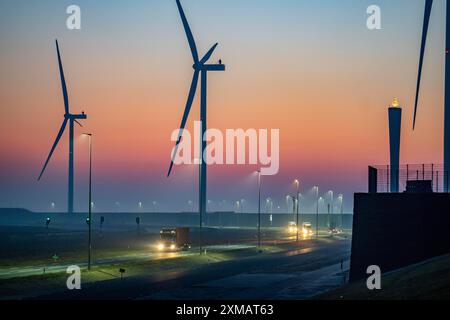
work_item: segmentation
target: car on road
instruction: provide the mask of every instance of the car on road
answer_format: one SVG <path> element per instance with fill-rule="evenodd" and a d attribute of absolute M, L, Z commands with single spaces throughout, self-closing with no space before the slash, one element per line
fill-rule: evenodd
<path fill-rule="evenodd" d="M 290 221 L 292 222 L 289 222 L 287 230 L 289 234 L 296 234 L 298 229 L 297 226 L 296 222 Z"/>
<path fill-rule="evenodd" d="M 330 234 L 335 235 L 343 233 L 341 232 L 343 231 L 337 228 L 330 228 Z"/>
<path fill-rule="evenodd" d="M 304 222 L 302 228 L 302 233 L 304 237 L 309 237 L 313 235 L 312 224 L 309 222 Z"/>

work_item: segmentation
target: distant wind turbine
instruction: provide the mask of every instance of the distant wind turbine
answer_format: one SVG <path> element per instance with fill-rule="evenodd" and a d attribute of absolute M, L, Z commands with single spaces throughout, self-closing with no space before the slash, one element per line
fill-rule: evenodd
<path fill-rule="evenodd" d="M 186 105 L 180 127 L 178 138 L 175 146 L 172 160 L 167 175 L 169 177 L 173 168 L 174 162 L 183 133 L 193 102 L 198 84 L 199 77 L 201 74 L 201 112 L 200 119 L 202 123 L 202 128 L 201 139 L 202 143 L 200 163 L 199 186 L 199 200 L 200 228 L 202 224 L 202 217 L 206 211 L 206 190 L 207 178 L 206 180 L 207 169 L 206 164 L 203 158 L 204 151 L 206 148 L 206 142 L 203 138 L 207 128 L 207 73 L 210 71 L 225 71 L 225 67 L 222 63 L 216 64 L 206 64 L 219 43 L 214 44 L 210 50 L 199 60 L 198 53 L 194 38 L 181 4 L 179 0 L 176 0 L 176 2 L 179 12 L 185 31 L 192 55 L 194 62 L 193 66 L 194 72 L 192 81 Z"/>
<path fill-rule="evenodd" d="M 445 111 L 444 120 L 444 172 L 446 180 L 444 184 L 445 185 L 444 189 L 447 193 L 449 189 L 448 181 L 450 172 L 450 64 L 448 60 L 450 44 L 450 2 L 446 0 L 446 41 L 445 64 L 445 92 L 444 113 Z M 422 72 L 428 34 L 429 25 L 433 4 L 433 0 L 426 0 L 421 44 L 419 60 L 418 76 L 415 99 L 413 129 L 416 127 L 416 121 L 420 91 Z"/>
<path fill-rule="evenodd" d="M 73 144 L 74 136 L 74 122 L 81 126 L 83 125 L 77 120 L 87 119 L 87 115 L 83 112 L 80 114 L 71 114 L 69 110 L 69 100 L 65 78 L 64 73 L 62 61 L 60 53 L 58 41 L 56 39 L 56 45 L 59 69 L 63 95 L 65 112 L 63 121 L 60 129 L 52 147 L 46 161 L 40 174 L 38 178 L 38 182 L 41 179 L 54 152 L 64 132 L 68 122 L 69 122 L 69 157 L 68 180 L 68 213 L 73 213 L 74 168 L 74 142 Z"/>

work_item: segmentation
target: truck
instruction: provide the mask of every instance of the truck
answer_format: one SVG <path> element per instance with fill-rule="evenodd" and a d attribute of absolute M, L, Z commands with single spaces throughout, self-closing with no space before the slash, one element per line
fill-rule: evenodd
<path fill-rule="evenodd" d="M 160 240 L 157 246 L 158 251 L 164 252 L 179 251 L 185 251 L 190 249 L 189 234 L 190 229 L 186 227 L 178 227 L 176 228 L 165 228 L 160 231 Z"/>

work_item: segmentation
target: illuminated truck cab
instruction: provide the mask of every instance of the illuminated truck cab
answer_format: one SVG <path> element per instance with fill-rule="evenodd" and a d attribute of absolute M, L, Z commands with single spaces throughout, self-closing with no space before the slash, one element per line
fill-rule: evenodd
<path fill-rule="evenodd" d="M 157 246 L 158 251 L 165 252 L 177 251 L 182 250 L 187 250 L 190 248 L 189 237 L 189 228 L 165 228 L 160 231 L 160 240 Z"/>

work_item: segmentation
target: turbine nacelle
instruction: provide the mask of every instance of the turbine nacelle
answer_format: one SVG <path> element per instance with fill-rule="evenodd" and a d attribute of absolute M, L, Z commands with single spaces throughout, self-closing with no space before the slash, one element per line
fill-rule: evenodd
<path fill-rule="evenodd" d="M 72 120 L 83 120 L 87 119 L 87 116 L 83 111 L 82 114 L 65 114 L 64 117 L 65 119 Z"/>
<path fill-rule="evenodd" d="M 225 71 L 225 69 L 226 69 L 224 64 L 204 64 L 198 65 L 200 64 L 195 64 L 194 63 L 193 68 L 195 71 Z"/>

